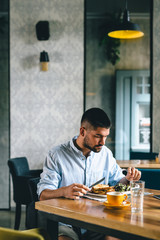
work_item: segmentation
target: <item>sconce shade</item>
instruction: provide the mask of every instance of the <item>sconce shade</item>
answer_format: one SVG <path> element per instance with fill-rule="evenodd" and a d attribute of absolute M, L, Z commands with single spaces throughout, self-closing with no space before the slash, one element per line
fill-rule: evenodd
<path fill-rule="evenodd" d="M 40 62 L 49 62 L 49 57 L 47 52 L 44 51 L 40 53 Z"/>
<path fill-rule="evenodd" d="M 43 71 L 48 71 L 48 67 L 49 57 L 47 52 L 44 51 L 40 53 L 41 70 Z"/>
<path fill-rule="evenodd" d="M 138 38 L 144 36 L 144 34 L 140 29 L 139 25 L 134 23 L 130 22 L 129 12 L 126 6 L 126 8 L 124 12 L 123 18 L 123 22 L 113 30 L 108 33 L 108 36 L 113 38 L 124 39 L 131 39 Z"/>
<path fill-rule="evenodd" d="M 47 21 L 39 21 L 36 25 L 36 31 L 37 39 L 41 41 L 44 40 L 48 40 L 50 36 L 49 27 L 49 22 Z"/>

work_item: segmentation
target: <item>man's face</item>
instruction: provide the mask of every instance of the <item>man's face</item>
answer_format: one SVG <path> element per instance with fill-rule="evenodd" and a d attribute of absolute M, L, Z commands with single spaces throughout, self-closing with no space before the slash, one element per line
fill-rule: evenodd
<path fill-rule="evenodd" d="M 102 128 L 103 127 L 99 127 L 96 129 L 87 129 L 89 130 L 83 129 L 85 130 L 84 133 L 83 145 L 86 149 L 87 148 L 92 151 L 96 152 L 100 152 L 102 148 L 103 144 L 104 145 L 108 135 L 109 135 L 110 131 L 110 129 Z"/>

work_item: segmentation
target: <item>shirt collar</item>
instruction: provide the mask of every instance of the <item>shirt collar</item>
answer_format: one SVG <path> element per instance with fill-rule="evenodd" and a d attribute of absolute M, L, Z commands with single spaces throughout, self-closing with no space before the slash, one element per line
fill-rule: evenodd
<path fill-rule="evenodd" d="M 83 155 L 82 151 L 79 150 L 74 144 L 74 140 L 78 138 L 78 136 L 73 137 L 70 141 L 70 146 L 71 146 L 73 150 L 82 155 Z"/>
<path fill-rule="evenodd" d="M 75 151 L 81 155 L 84 156 L 82 151 L 77 148 L 74 144 L 74 140 L 78 138 L 78 136 L 76 136 L 72 138 L 70 142 L 70 145 L 74 150 Z M 89 155 L 90 156 L 92 152 L 92 150 Z"/>

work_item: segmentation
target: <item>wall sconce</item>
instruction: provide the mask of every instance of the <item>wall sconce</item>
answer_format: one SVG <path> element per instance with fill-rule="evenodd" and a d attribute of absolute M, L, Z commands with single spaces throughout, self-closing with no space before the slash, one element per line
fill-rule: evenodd
<path fill-rule="evenodd" d="M 41 69 L 43 71 L 48 71 L 48 67 L 49 57 L 47 52 L 44 51 L 40 53 L 40 57 Z"/>

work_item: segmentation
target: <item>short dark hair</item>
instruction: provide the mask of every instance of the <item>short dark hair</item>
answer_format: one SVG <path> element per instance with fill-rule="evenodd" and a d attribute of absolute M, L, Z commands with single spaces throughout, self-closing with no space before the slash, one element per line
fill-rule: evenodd
<path fill-rule="evenodd" d="M 108 129 L 111 127 L 111 122 L 108 116 L 107 115 L 102 109 L 98 108 L 91 108 L 84 112 L 84 113 L 81 120 L 81 124 L 86 121 L 90 123 L 94 128 L 100 127 Z"/>

